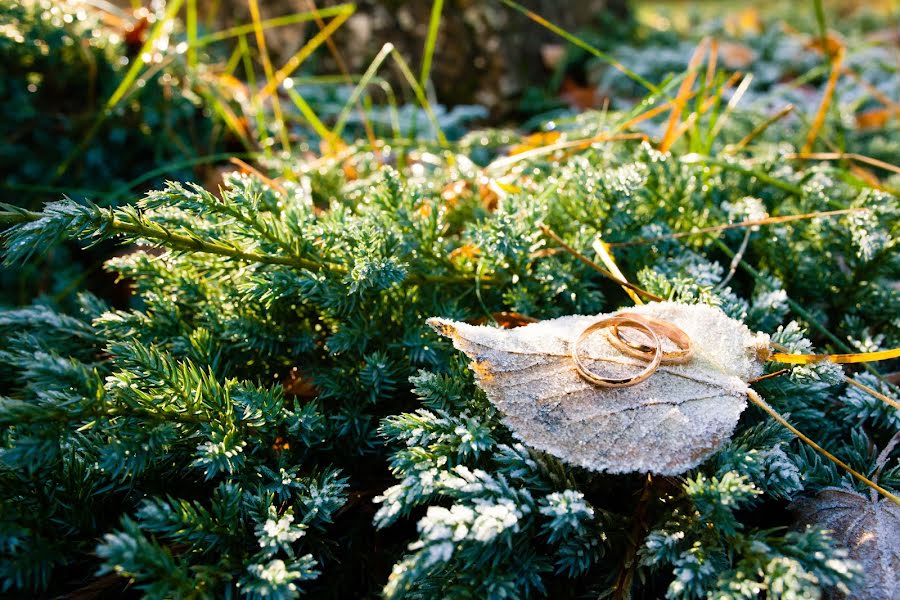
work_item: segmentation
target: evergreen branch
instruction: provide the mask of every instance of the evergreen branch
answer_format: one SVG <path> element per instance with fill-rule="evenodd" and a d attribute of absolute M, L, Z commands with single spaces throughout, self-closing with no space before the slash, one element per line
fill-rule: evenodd
<path fill-rule="evenodd" d="M 346 272 L 346 268 L 340 265 L 325 264 L 296 256 L 279 256 L 247 251 L 224 243 L 204 240 L 192 235 L 176 233 L 161 224 L 151 221 L 128 209 L 104 210 L 96 206 L 82 206 L 71 202 L 72 206 L 79 208 L 80 214 L 71 218 L 67 228 L 69 237 L 80 237 L 87 232 L 94 237 L 107 238 L 119 234 L 130 236 L 134 239 L 147 239 L 174 250 L 199 252 L 228 257 L 248 262 L 291 266 L 315 271 L 324 270 L 341 273 Z M 27 241 L 15 239 L 18 233 L 15 226 L 47 220 L 47 214 L 30 211 L 0 203 L 0 223 L 14 226 L 3 234 L 8 240 L 7 246 L 11 247 L 14 239 L 17 245 Z M 26 239 L 36 244 L 41 241 L 41 228 L 32 228 L 27 233 L 33 234 Z M 25 252 L 11 252 L 6 261 L 10 263 L 31 253 L 30 249 Z M 77 222 L 76 217 L 81 217 L 82 222 Z"/>
<path fill-rule="evenodd" d="M 852 353 L 853 349 L 820 323 L 804 308 L 790 297 L 786 297 L 786 302 L 794 312 L 832 342 L 841 350 L 846 353 Z M 767 286 L 771 285 L 757 270 L 742 259 L 738 264 L 758 283 Z M 863 364 L 864 368 L 895 392 L 900 391 L 896 386 L 885 380 L 881 374 L 869 364 Z M 736 257 L 735 253 L 723 242 L 719 239 L 713 239 L 720 249 L 732 258 Z"/>
<path fill-rule="evenodd" d="M 149 240 L 173 250 L 206 253 L 254 263 L 288 266 L 317 272 L 324 271 L 342 275 L 348 273 L 348 267 L 339 264 L 320 262 L 298 256 L 282 256 L 244 250 L 230 244 L 202 239 L 193 233 L 178 233 L 161 224 L 148 219 L 130 207 L 119 209 L 103 209 L 95 205 L 82 205 L 68 200 L 48 204 L 44 212 L 35 212 L 0 202 L 0 225 L 10 226 L 3 234 L 8 251 L 5 262 L 9 264 L 26 259 L 38 248 L 45 248 L 61 238 L 82 238 L 91 237 L 103 239 L 121 235 L 133 240 Z M 483 285 L 496 285 L 501 282 L 495 278 L 464 274 L 445 274 L 413 273 L 407 279 L 415 283 L 436 283 L 453 284 L 472 283 L 478 278 Z"/>

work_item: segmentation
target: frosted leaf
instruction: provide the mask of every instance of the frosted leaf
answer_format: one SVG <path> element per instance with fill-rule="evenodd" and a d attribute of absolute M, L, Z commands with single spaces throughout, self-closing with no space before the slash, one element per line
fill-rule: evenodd
<path fill-rule="evenodd" d="M 571 344 L 586 327 L 607 315 L 561 317 L 510 330 L 465 324 L 434 317 L 427 322 L 468 355 L 480 386 L 503 415 L 504 421 L 523 443 L 573 464 L 604 473 L 647 472 L 676 475 L 696 466 L 728 440 L 746 404 L 747 380 L 760 375 L 768 348 L 768 335 L 752 333 L 745 325 L 726 316 L 721 310 L 708 306 L 665 302 L 645 305 L 628 310 L 671 322 L 686 332 L 693 340 L 695 355 L 687 365 L 662 365 L 647 381 L 625 388 L 600 388 L 579 377 L 571 357 Z M 588 368 L 609 377 L 627 377 L 643 369 L 646 363 L 622 354 L 609 343 L 605 334 L 599 331 L 578 346 Z"/>
<path fill-rule="evenodd" d="M 849 557 L 861 564 L 864 579 L 853 597 L 862 600 L 894 599 L 900 597 L 900 508 L 887 498 L 873 499 L 851 490 L 836 488 L 826 488 L 814 497 L 796 502 L 793 507 L 801 523 L 818 526 L 831 531 L 834 539 L 848 549 Z"/>

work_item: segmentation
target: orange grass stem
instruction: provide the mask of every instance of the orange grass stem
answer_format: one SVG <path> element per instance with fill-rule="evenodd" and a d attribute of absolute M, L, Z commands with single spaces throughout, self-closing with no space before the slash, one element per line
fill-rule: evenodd
<path fill-rule="evenodd" d="M 747 394 L 749 399 L 766 413 L 808 445 L 832 462 L 848 472 L 853 476 L 866 485 L 875 490 L 891 501 L 900 506 L 900 499 L 894 494 L 880 486 L 855 470 L 819 445 L 807 436 L 795 428 L 776 411 L 761 397 L 754 390 L 748 390 Z"/>

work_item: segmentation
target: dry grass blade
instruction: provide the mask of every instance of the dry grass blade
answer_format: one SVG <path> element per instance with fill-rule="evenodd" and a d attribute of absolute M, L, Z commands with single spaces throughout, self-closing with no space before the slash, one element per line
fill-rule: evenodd
<path fill-rule="evenodd" d="M 845 48 L 841 45 L 832 57 L 832 68 L 823 95 L 822 99 L 808 134 L 804 145 L 801 151 L 802 155 L 809 154 L 812 150 L 821 128 L 824 123 L 827 113 L 831 104 L 838 79 L 842 71 L 842 65 L 845 53 Z"/>
<path fill-rule="evenodd" d="M 264 31 L 269 29 L 288 26 L 319 19 L 329 18 L 353 10 L 353 4 L 341 4 L 310 12 L 300 12 L 261 21 L 261 26 Z M 255 25 L 251 23 L 237 26 L 211 33 L 198 38 L 195 45 L 199 48 L 220 41 L 232 38 L 237 38 L 255 32 Z"/>
<path fill-rule="evenodd" d="M 332 38 L 329 36 L 326 40 L 326 44 L 328 48 L 347 84 L 352 84 L 353 80 L 350 74 L 343 56 Z M 377 143 L 373 128 L 366 112 L 358 101 L 355 104 L 369 142 L 374 147 Z M 307 4 L 315 16 L 315 22 L 320 31 L 324 30 L 326 25 L 323 19 L 319 14 L 314 0 L 307 0 Z"/>
<path fill-rule="evenodd" d="M 265 75 L 270 86 L 274 76 L 272 64 L 267 50 L 265 36 L 261 22 L 261 17 L 258 4 L 258 0 L 248 0 L 251 16 L 253 22 L 256 41 Z M 286 125 L 284 121 L 283 114 L 279 98 L 277 95 L 272 99 L 273 112 L 281 140 L 282 148 L 286 151 L 290 152 L 290 143 Z M 262 98 L 258 95 L 254 102 L 255 106 L 262 102 Z"/>
<path fill-rule="evenodd" d="M 229 162 L 239 168 L 242 172 L 252 174 L 269 186 L 286 196 L 288 191 L 276 180 L 270 178 L 248 163 L 236 157 L 230 157 Z"/>
<path fill-rule="evenodd" d="M 257 95 L 257 100 L 262 100 L 275 93 L 281 84 L 322 44 L 353 14 L 352 11 L 339 14 L 312 38 L 277 71 L 273 76 L 268 78 L 268 82 Z"/>
<path fill-rule="evenodd" d="M 586 149 L 596 144 L 615 141 L 636 140 L 647 141 L 649 137 L 642 133 L 612 134 L 603 133 L 589 138 L 583 138 L 554 143 L 536 148 L 510 156 L 504 157 L 496 160 L 486 167 L 485 172 L 497 172 L 516 163 L 557 151 L 571 148 Z"/>
<path fill-rule="evenodd" d="M 697 47 L 692 56 L 688 65 L 688 74 L 682 82 L 673 103 L 665 134 L 659 146 L 660 152 L 667 152 L 677 139 L 676 134 L 681 115 L 691 93 L 691 89 L 696 79 L 701 63 L 709 45 L 709 38 L 704 38 Z"/>
<path fill-rule="evenodd" d="M 521 5 L 513 0 L 499 0 L 504 4 L 524 15 L 536 23 L 547 29 L 571 43 L 605 62 L 654 93 L 661 92 L 657 86 L 628 68 L 610 55 L 601 51 L 588 43 Z"/>
<path fill-rule="evenodd" d="M 624 282 L 628 280 L 621 271 L 616 263 L 608 245 L 602 239 L 597 238 L 592 245 L 592 247 L 601 259 L 605 266 L 617 277 Z M 639 295 L 626 286 L 622 286 L 624 290 L 634 302 L 638 305 L 644 304 Z"/>
<path fill-rule="evenodd" d="M 848 364 L 867 363 L 900 358 L 900 347 L 888 350 L 862 353 L 834 354 L 808 354 L 776 353 L 771 356 L 770 360 L 788 364 L 813 364 L 823 362 L 828 362 L 838 364 Z"/>
<path fill-rule="evenodd" d="M 753 390 L 749 390 L 748 395 L 749 399 L 760 408 L 779 423 L 790 431 L 804 442 L 829 460 L 849 473 L 866 485 L 875 490 L 896 504 L 900 506 L 900 499 L 895 495 L 864 476 L 826 450 L 794 427 L 787 421 Z"/>
<path fill-rule="evenodd" d="M 900 174 L 900 167 L 877 159 L 854 153 L 833 152 L 829 153 L 810 153 L 790 154 L 786 155 L 787 158 L 796 159 L 829 160 L 851 160 L 859 162 L 895 173 Z"/>
<path fill-rule="evenodd" d="M 884 394 L 849 377 L 844 376 L 844 381 L 849 384 L 869 394 L 875 398 L 900 411 L 900 404 L 896 401 Z"/>
<path fill-rule="evenodd" d="M 618 277 L 613 273 L 599 265 L 585 256 L 567 243 L 557 234 L 542 222 L 539 227 L 543 233 L 554 241 L 580 261 L 614 282 L 623 287 L 631 290 L 653 301 L 663 301 L 664 299 L 658 296 L 640 288 Z"/>
<path fill-rule="evenodd" d="M 789 215 L 751 220 L 708 227 L 686 232 L 680 232 L 649 238 L 644 238 L 620 242 L 609 243 L 609 247 L 623 247 L 639 245 L 680 238 L 719 232 L 734 229 L 783 223 L 808 219 L 832 217 L 869 210 L 865 208 L 858 207 L 856 208 L 844 209 L 829 211 L 808 213 L 799 215 Z"/>
<path fill-rule="evenodd" d="M 765 131 L 769 127 L 789 114 L 794 110 L 795 106 L 792 104 L 787 104 L 773 115 L 755 127 L 743 138 L 738 142 L 726 150 L 727 153 L 734 153 L 740 151 Z"/>

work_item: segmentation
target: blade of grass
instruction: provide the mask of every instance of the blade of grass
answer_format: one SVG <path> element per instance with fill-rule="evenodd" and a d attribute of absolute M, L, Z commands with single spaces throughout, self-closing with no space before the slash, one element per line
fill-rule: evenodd
<path fill-rule="evenodd" d="M 334 17 L 348 12 L 352 14 L 355 9 L 355 5 L 351 3 L 346 3 L 334 6 L 307 12 L 300 12 L 264 20 L 260 24 L 264 31 L 273 28 L 293 25 L 318 19 Z M 255 32 L 255 25 L 251 23 L 229 28 L 199 37 L 196 41 L 196 47 L 201 48 L 212 43 L 249 34 Z"/>
<path fill-rule="evenodd" d="M 351 94 L 338 116 L 333 130 L 335 135 L 340 137 L 353 106 L 357 104 L 361 95 L 377 72 L 383 62 L 389 55 L 393 51 L 394 47 L 391 43 L 386 43 L 379 52 L 366 70 Z"/>
<path fill-rule="evenodd" d="M 824 53 L 830 57 L 831 54 L 829 50 L 828 37 L 828 32 L 825 12 L 822 0 L 814 0 L 813 4 L 817 23 L 819 30 L 820 42 Z"/>
<path fill-rule="evenodd" d="M 664 299 L 638 287 L 618 277 L 613 273 L 602 267 L 568 244 L 557 234 L 551 229 L 543 223 L 539 223 L 538 226 L 544 234 L 558 244 L 577 259 L 597 272 L 621 286 L 631 290 L 653 301 L 663 301 Z"/>
<path fill-rule="evenodd" d="M 788 215 L 751 220 L 707 227 L 684 232 L 680 232 L 649 238 L 633 239 L 623 242 L 614 242 L 606 244 L 611 247 L 626 247 L 676 239 L 736 229 L 785 223 L 794 221 L 838 216 L 868 210 L 860 207 L 840 210 L 807 213 L 799 215 Z"/>
<path fill-rule="evenodd" d="M 733 84 L 734 78 L 730 78 L 728 81 L 724 81 L 716 90 L 714 94 L 706 99 L 696 112 L 691 113 L 686 120 L 678 125 L 673 137 L 673 143 L 677 141 L 683 135 L 692 128 L 694 128 L 693 137 L 699 140 L 700 136 L 700 131 L 697 125 L 701 116 L 710 108 L 718 106 L 722 96 Z M 707 148 L 711 147 L 711 143 L 715 139 L 712 135 L 707 141 Z M 718 118 L 717 115 L 709 129 L 712 129 Z"/>
<path fill-rule="evenodd" d="M 811 152 L 818 136 L 819 131 L 823 125 L 834 94 L 837 82 L 840 76 L 845 52 L 842 45 L 832 57 L 832 66 L 819 107 L 800 154 L 807 154 Z"/>
<path fill-rule="evenodd" d="M 444 0 L 433 0 L 429 23 L 428 31 L 423 54 L 423 58 L 419 81 L 420 86 L 425 88 L 429 79 L 435 45 L 441 20 L 441 16 Z"/>
<path fill-rule="evenodd" d="M 275 73 L 271 76 L 267 76 L 268 80 L 266 85 L 257 95 L 258 100 L 263 100 L 274 93 L 283 82 L 289 76 L 322 44 L 352 15 L 352 11 L 342 13 L 336 16 L 321 30 L 314 36 Z"/>
<path fill-rule="evenodd" d="M 265 35 L 261 25 L 261 17 L 258 4 L 258 0 L 248 0 L 251 16 L 253 22 L 256 41 L 267 82 L 267 87 L 273 83 L 275 75 L 270 58 L 267 51 Z M 290 142 L 286 125 L 284 121 L 280 100 L 276 93 L 272 99 L 272 106 L 277 129 L 281 139 L 282 149 L 289 153 L 290 151 Z M 256 102 L 262 103 L 262 98 L 257 95 Z M 274 85 L 280 85 L 281 81 Z"/>
<path fill-rule="evenodd" d="M 222 73 L 229 76 L 233 76 L 234 72 L 237 68 L 238 64 L 240 64 L 243 57 L 243 48 L 238 44 L 235 48 L 222 71 Z"/>
<path fill-rule="evenodd" d="M 656 111 L 649 118 L 667 109 L 659 107 L 671 107 L 671 92 L 683 79 L 686 73 L 682 73 L 674 77 L 669 78 L 660 84 L 660 91 L 649 93 L 642 98 L 632 109 L 623 115 L 621 123 L 614 127 L 614 131 L 621 131 L 630 128 L 634 124 L 646 120 L 639 117 L 649 111 Z M 655 107 L 652 107 L 664 98 L 669 98 L 669 100 Z"/>
<path fill-rule="evenodd" d="M 672 104 L 672 108 L 665 133 L 659 146 L 660 152 L 667 152 L 677 139 L 676 133 L 681 114 L 690 94 L 703 59 L 706 54 L 709 43 L 709 38 L 703 38 L 695 50 L 688 64 L 686 76 L 682 82 Z"/>
<path fill-rule="evenodd" d="M 262 103 L 254 101 L 251 97 L 251 106 L 253 107 L 258 135 L 260 138 L 258 142 L 267 158 L 271 158 L 272 152 L 270 140 L 266 126 L 266 121 L 264 112 L 262 107 Z M 246 35 L 241 35 L 238 39 L 239 47 L 241 51 L 245 75 L 250 89 L 256 89 L 256 76 L 252 61 L 249 45 Z"/>
<path fill-rule="evenodd" d="M 793 104 L 787 104 L 774 114 L 758 125 L 741 140 L 729 148 L 725 148 L 725 152 L 731 154 L 738 152 L 744 148 L 773 124 L 790 114 L 795 108 Z"/>
<path fill-rule="evenodd" d="M 334 41 L 330 36 L 326 40 L 326 44 L 347 84 L 352 84 L 353 81 L 342 55 Z M 367 138 L 372 146 L 376 145 L 377 141 L 367 113 L 359 102 L 356 102 L 356 107 L 365 131 Z M 315 21 L 320 31 L 327 26 L 321 17 L 317 17 Z M 307 4 L 314 12 L 317 8 L 314 0 L 307 0 Z"/>
<path fill-rule="evenodd" d="M 547 20 L 513 0 L 498 0 L 501 2 L 554 33 L 574 45 L 584 50 L 618 70 L 631 79 L 653 92 L 658 93 L 660 88 L 631 70 L 610 55 L 598 49 L 579 38 Z"/>
<path fill-rule="evenodd" d="M 295 105 L 317 134 L 325 142 L 330 145 L 334 144 L 336 137 L 322 122 L 316 114 L 314 110 L 305 100 L 302 96 L 295 88 L 291 79 L 287 79 L 284 83 L 283 87 Z"/>
<path fill-rule="evenodd" d="M 593 242 L 592 247 L 609 271 L 621 280 L 627 282 L 626 278 L 616 263 L 608 245 L 599 237 Z M 636 305 L 643 305 L 644 303 L 638 294 L 625 285 L 623 289 Z"/>
<path fill-rule="evenodd" d="M 240 140 L 245 149 L 252 150 L 253 146 L 246 126 L 234 112 L 225 100 L 220 97 L 213 88 L 204 84 L 197 84 L 196 90 L 206 101 L 216 114 L 226 125 Z"/>
<path fill-rule="evenodd" d="M 416 80 L 408 64 L 401 54 L 394 48 L 390 53 L 396 64 L 412 89 L 421 106 L 425 111 L 432 124 L 441 147 L 445 149 L 449 147 L 448 141 L 432 108 L 430 103 L 427 98 L 423 89 Z"/>
<path fill-rule="evenodd" d="M 175 17 L 185 0 L 173 0 L 166 5 L 166 10 L 162 17 L 156 24 L 139 51 L 136 58 L 127 72 L 106 103 L 106 109 L 110 110 L 116 106 L 125 94 L 128 89 L 135 81 L 146 62 L 145 58 L 149 55 L 156 41 Z"/>
<path fill-rule="evenodd" d="M 701 163 L 714 165 L 724 169 L 740 173 L 750 177 L 755 177 L 763 182 L 791 193 L 802 196 L 803 192 L 802 188 L 792 183 L 775 178 L 757 169 L 754 169 L 710 157 L 707 157 L 696 154 L 690 154 L 682 157 L 681 160 L 688 164 Z"/>
<path fill-rule="evenodd" d="M 721 115 L 715 121 L 711 127 L 710 142 L 715 139 L 724 127 L 737 105 L 743 97 L 753 79 L 753 74 L 746 74 L 743 78 L 730 99 Z"/>
<path fill-rule="evenodd" d="M 57 168 L 50 182 L 52 184 L 64 175 L 75 158 L 79 156 L 93 139 L 103 124 L 136 80 L 141 70 L 145 65 L 147 56 L 152 55 L 151 51 L 155 43 L 178 12 L 184 0 L 171 0 L 161 18 L 154 26 L 125 75 L 111 95 L 85 135 L 71 151 Z"/>
<path fill-rule="evenodd" d="M 188 45 L 187 52 L 187 59 L 188 67 L 192 69 L 196 67 L 197 63 L 197 49 L 196 45 L 198 32 L 197 13 L 197 0 L 187 0 L 186 11 L 186 18 L 185 25 Z"/>

